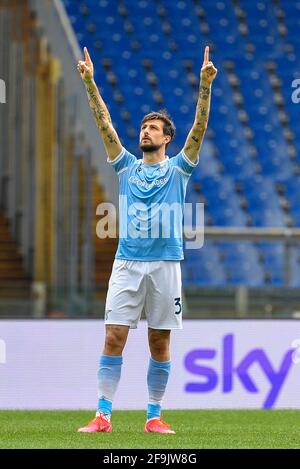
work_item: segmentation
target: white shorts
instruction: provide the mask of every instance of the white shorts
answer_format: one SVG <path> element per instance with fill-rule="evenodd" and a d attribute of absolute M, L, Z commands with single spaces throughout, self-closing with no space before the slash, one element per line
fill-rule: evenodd
<path fill-rule="evenodd" d="M 182 329 L 182 307 L 181 284 L 181 270 L 179 261 L 140 261 L 115 259 L 110 277 L 105 309 L 105 324 L 110 325 L 125 325 L 131 328 L 136 328 L 141 316 L 143 309 L 148 323 L 148 327 L 161 330 Z"/>

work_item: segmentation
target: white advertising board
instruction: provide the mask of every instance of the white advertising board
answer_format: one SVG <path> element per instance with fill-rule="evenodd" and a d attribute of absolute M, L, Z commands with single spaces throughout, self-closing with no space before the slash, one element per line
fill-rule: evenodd
<path fill-rule="evenodd" d="M 171 337 L 171 351 L 172 367 L 163 407 L 172 409 L 241 408 L 300 408 L 300 322 L 292 320 L 185 320 L 183 331 L 173 331 Z M 1 320 L 0 325 L 0 409 L 94 409 L 97 404 L 97 368 L 104 337 L 104 325 L 102 320 L 31 320 L 17 321 Z M 147 340 L 147 324 L 141 320 L 137 330 L 131 330 L 125 350 L 121 378 L 114 402 L 114 409 L 145 409 L 148 398 L 146 379 L 149 355 Z"/>

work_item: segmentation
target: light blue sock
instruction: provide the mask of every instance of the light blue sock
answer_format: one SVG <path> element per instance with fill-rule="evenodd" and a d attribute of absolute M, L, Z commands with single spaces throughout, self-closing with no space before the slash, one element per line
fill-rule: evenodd
<path fill-rule="evenodd" d="M 161 412 L 161 406 L 162 400 L 164 395 L 170 372 L 171 365 L 171 361 L 161 362 L 155 360 L 150 357 L 148 372 L 147 377 L 148 390 L 149 394 L 149 401 L 147 409 L 147 420 L 154 418 L 160 418 Z"/>
<path fill-rule="evenodd" d="M 98 378 L 98 411 L 110 415 L 112 410 L 112 402 L 121 376 L 122 356 L 115 356 L 101 355 L 99 363 L 99 367 L 97 376 Z"/>

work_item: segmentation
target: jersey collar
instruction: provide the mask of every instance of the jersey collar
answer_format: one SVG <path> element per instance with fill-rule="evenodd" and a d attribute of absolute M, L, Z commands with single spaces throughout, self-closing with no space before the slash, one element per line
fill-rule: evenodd
<path fill-rule="evenodd" d="M 143 159 L 142 158 L 141 164 L 142 164 L 147 167 L 155 167 L 153 168 L 159 167 L 163 167 L 169 159 L 170 158 L 166 155 L 165 159 L 158 163 L 151 165 L 145 163 Z"/>

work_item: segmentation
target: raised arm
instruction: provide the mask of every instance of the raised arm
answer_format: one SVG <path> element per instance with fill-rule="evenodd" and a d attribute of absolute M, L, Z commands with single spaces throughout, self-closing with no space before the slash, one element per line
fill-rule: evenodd
<path fill-rule="evenodd" d="M 204 61 L 201 69 L 199 95 L 196 110 L 194 123 L 189 133 L 184 147 L 184 151 L 187 156 L 192 162 L 196 162 L 201 146 L 207 127 L 210 108 L 211 86 L 213 81 L 217 74 L 217 70 L 209 59 L 209 47 L 207 46 L 204 53 Z"/>
<path fill-rule="evenodd" d="M 92 111 L 98 128 L 104 144 L 107 155 L 110 160 L 114 160 L 122 151 L 122 146 L 118 136 L 112 124 L 112 121 L 108 110 L 100 94 L 94 79 L 94 67 L 86 46 L 84 49 L 85 61 L 79 61 L 77 67 L 78 70 L 85 84 L 89 102 Z"/>

